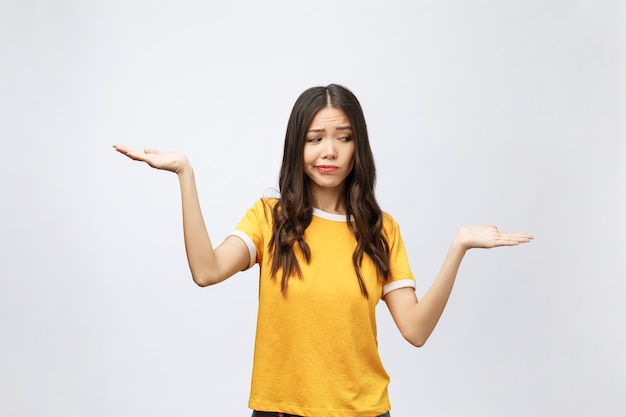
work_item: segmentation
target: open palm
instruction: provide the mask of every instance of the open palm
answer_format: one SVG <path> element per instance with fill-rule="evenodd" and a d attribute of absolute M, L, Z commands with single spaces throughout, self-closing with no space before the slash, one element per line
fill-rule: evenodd
<path fill-rule="evenodd" d="M 495 226 L 484 226 L 470 225 L 460 228 L 457 234 L 457 238 L 462 246 L 467 249 L 476 248 L 491 248 L 501 246 L 515 246 L 521 243 L 525 243 L 529 242 L 533 239 L 532 235 L 525 233 L 506 233 L 502 232 Z"/>
<path fill-rule="evenodd" d="M 136 161 L 141 161 L 146 163 L 153 168 L 170 171 L 175 173 L 179 173 L 183 169 L 189 165 L 188 159 L 184 154 L 176 152 L 163 152 L 153 149 L 146 149 L 142 150 L 128 147 L 120 144 L 116 144 L 112 146 L 117 151 Z"/>

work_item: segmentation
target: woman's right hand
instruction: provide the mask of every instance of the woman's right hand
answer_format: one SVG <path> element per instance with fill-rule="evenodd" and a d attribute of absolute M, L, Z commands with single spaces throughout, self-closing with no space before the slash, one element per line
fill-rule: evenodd
<path fill-rule="evenodd" d="M 146 149 L 142 150 L 131 148 L 121 144 L 114 144 L 113 148 L 117 151 L 136 161 L 141 161 L 146 163 L 150 166 L 157 169 L 170 171 L 178 174 L 191 166 L 188 159 L 184 154 L 176 152 L 163 152 L 153 149 Z"/>

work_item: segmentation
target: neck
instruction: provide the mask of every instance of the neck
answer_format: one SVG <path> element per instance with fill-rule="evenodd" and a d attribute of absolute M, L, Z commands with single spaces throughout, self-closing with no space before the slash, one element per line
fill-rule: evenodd
<path fill-rule="evenodd" d="M 311 202 L 312 206 L 318 209 L 329 213 L 340 214 L 346 214 L 346 206 L 342 188 L 332 189 L 320 189 L 316 187 L 311 189 Z"/>

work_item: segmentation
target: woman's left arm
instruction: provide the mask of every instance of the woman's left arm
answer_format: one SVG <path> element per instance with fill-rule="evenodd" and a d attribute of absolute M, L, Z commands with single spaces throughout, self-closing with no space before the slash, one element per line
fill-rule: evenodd
<path fill-rule="evenodd" d="M 440 270 L 431 286 L 419 303 L 413 288 L 401 288 L 390 292 L 384 298 L 394 320 L 404 338 L 418 348 L 424 344 L 434 329 L 443 312 L 449 298 L 462 260 L 467 250 L 474 248 L 490 248 L 502 246 L 514 246 L 531 241 L 534 237 L 525 233 L 502 233 L 494 226 L 464 226 L 459 229 L 450 247 Z"/>

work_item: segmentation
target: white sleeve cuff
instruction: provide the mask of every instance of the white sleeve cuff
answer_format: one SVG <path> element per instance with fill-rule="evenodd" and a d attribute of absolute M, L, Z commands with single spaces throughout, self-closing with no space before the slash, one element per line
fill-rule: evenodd
<path fill-rule="evenodd" d="M 238 237 L 245 243 L 248 248 L 250 258 L 249 263 L 246 269 L 252 268 L 256 262 L 256 248 L 253 242 L 248 235 L 241 231 L 235 229 L 230 235 Z"/>
<path fill-rule="evenodd" d="M 389 293 L 397 289 L 408 287 L 414 288 L 415 290 L 416 284 L 415 286 L 415 281 L 411 279 L 403 279 L 401 280 L 397 280 L 385 285 L 383 288 L 382 298 L 383 297 Z"/>

